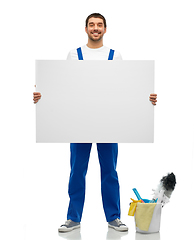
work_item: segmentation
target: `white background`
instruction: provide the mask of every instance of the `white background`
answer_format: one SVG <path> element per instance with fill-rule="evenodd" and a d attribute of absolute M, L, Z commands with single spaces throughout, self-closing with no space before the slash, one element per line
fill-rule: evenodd
<path fill-rule="evenodd" d="M 158 95 L 158 103 L 155 109 L 155 144 L 119 144 L 118 170 L 121 192 L 121 218 L 129 227 L 129 234 L 124 236 L 114 234 L 114 239 L 136 239 L 133 218 L 127 216 L 130 197 L 135 198 L 131 188 L 136 187 L 142 196 L 148 199 L 151 195 L 151 189 L 155 187 L 162 176 L 169 172 L 173 171 L 177 178 L 177 185 L 170 202 L 163 210 L 160 238 L 166 240 L 181 237 L 187 238 L 191 236 L 192 226 L 191 222 L 192 208 L 188 206 L 193 200 L 192 184 L 193 164 L 193 91 L 194 72 L 193 25 L 194 19 L 192 1 L 159 0 L 135 1 L 130 0 L 110 1 L 92 1 L 36 0 L 30 1 L 24 0 L 0 2 L 1 42 L 0 46 L 1 112 L 1 120 L 0 129 L 1 147 L 0 156 L 1 160 L 0 171 L 1 196 L 0 201 L 1 239 L 60 239 L 56 228 L 65 221 L 68 202 L 67 187 L 69 175 L 69 144 L 35 144 L 35 107 L 32 100 L 33 86 L 35 82 L 35 59 L 66 59 L 68 52 L 72 49 L 87 43 L 87 36 L 84 30 L 86 17 L 93 12 L 99 12 L 107 18 L 107 32 L 104 37 L 104 45 L 120 51 L 124 60 L 155 60 L 155 91 Z M 87 177 L 87 184 L 86 199 L 82 222 L 81 239 L 112 239 L 106 236 L 107 228 L 100 197 L 100 178 L 96 147 L 93 145 Z M 67 235 L 61 237 L 67 239 L 74 239 Z"/>

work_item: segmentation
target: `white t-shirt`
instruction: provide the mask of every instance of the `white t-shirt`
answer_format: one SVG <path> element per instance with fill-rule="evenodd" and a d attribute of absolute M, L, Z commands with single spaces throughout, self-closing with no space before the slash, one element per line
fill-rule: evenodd
<path fill-rule="evenodd" d="M 105 46 L 99 47 L 101 48 L 95 48 L 97 49 L 90 48 L 86 45 L 85 45 L 81 47 L 83 58 L 85 60 L 108 60 L 109 53 L 111 49 Z M 70 51 L 67 57 L 67 60 L 79 60 L 78 58 L 77 49 L 74 49 Z M 116 51 L 114 51 L 113 61 L 114 60 L 122 60 L 122 57 L 120 53 Z"/>

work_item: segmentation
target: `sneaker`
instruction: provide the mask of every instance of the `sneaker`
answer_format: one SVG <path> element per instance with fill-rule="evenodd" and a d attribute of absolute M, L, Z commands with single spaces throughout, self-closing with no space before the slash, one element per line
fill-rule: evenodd
<path fill-rule="evenodd" d="M 124 224 L 122 223 L 120 219 L 116 218 L 118 219 L 113 220 L 115 221 L 108 222 L 108 226 L 118 231 L 128 231 L 128 227 Z"/>
<path fill-rule="evenodd" d="M 69 220 L 66 221 L 65 224 L 61 225 L 58 229 L 59 232 L 68 232 L 73 230 L 77 228 L 80 228 L 80 223 L 79 222 L 75 222 L 69 219 Z"/>

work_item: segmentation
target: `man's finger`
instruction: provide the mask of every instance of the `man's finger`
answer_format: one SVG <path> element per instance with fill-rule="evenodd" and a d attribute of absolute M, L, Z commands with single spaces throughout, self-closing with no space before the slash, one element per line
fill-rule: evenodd
<path fill-rule="evenodd" d="M 152 98 L 154 100 L 158 98 L 156 97 L 149 97 L 150 101 Z"/>
<path fill-rule="evenodd" d="M 41 93 L 37 92 L 34 92 L 33 95 L 39 96 L 37 95 L 41 96 Z"/>
<path fill-rule="evenodd" d="M 40 99 L 42 97 L 40 96 L 34 96 L 34 99 Z"/>
<path fill-rule="evenodd" d="M 148 97 L 153 98 L 157 98 L 157 96 L 151 95 Z"/>
<path fill-rule="evenodd" d="M 41 99 L 39 98 L 34 98 L 33 101 L 39 101 Z"/>
<path fill-rule="evenodd" d="M 156 96 L 158 95 L 153 93 L 151 94 L 149 95 L 151 96 Z"/>

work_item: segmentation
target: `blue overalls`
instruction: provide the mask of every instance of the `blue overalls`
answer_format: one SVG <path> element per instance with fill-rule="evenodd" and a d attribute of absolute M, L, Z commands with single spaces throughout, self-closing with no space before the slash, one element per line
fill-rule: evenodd
<path fill-rule="evenodd" d="M 120 198 L 119 185 L 118 178 L 116 170 L 118 150 L 118 143 L 97 143 L 97 147 L 98 155 L 101 171 L 101 192 L 104 210 L 107 222 L 110 222 L 118 218 L 120 219 Z M 68 192 L 70 199 L 68 211 L 67 216 L 67 220 L 70 219 L 76 222 L 81 222 L 81 220 L 83 209 L 85 197 L 85 178 L 87 171 L 89 159 L 92 143 L 71 143 L 70 146 L 71 155 L 70 159 L 71 169 Z M 79 60 L 83 60 L 81 48 L 78 48 L 77 51 Z M 113 60 L 114 50 L 110 50 L 108 60 Z"/>

